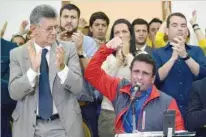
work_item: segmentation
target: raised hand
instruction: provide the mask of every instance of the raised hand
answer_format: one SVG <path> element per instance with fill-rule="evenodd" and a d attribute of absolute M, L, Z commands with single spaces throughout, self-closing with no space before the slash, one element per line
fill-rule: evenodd
<path fill-rule="evenodd" d="M 28 44 L 27 48 L 29 55 L 29 59 L 31 63 L 31 67 L 33 71 L 34 70 L 36 72 L 37 72 L 40 66 L 41 62 L 41 56 L 42 50 L 38 53 L 36 53 L 36 52 L 33 45 L 35 43 L 31 40 L 26 44 Z"/>
<path fill-rule="evenodd" d="M 84 36 L 82 32 L 78 30 L 78 31 L 73 33 L 72 36 L 72 40 L 76 45 L 77 51 L 81 51 L 82 49 L 83 40 L 83 36 Z"/>
<path fill-rule="evenodd" d="M 191 26 L 192 25 L 196 24 L 197 16 L 197 11 L 195 9 L 192 13 L 192 17 L 190 21 Z"/>
<path fill-rule="evenodd" d="M 108 42 L 107 41 L 106 47 L 112 49 L 117 50 L 121 48 L 122 48 L 123 44 L 122 40 L 118 37 L 115 37 L 112 39 Z"/>
<path fill-rule="evenodd" d="M 0 31 L 0 38 L 3 38 L 5 31 L 7 27 L 8 22 L 6 20 L 1 30 Z"/>
<path fill-rule="evenodd" d="M 64 61 L 64 56 L 65 52 L 63 47 L 60 45 L 56 48 L 56 63 L 55 61 L 56 66 L 59 71 L 63 70 L 65 66 Z"/>
<path fill-rule="evenodd" d="M 125 55 L 123 53 L 122 49 L 118 49 L 116 53 L 116 59 L 117 59 L 122 62 L 126 61 L 125 60 Z"/>
<path fill-rule="evenodd" d="M 170 59 L 174 61 L 176 61 L 178 58 L 178 53 L 174 48 L 175 47 L 171 47 L 173 48 L 173 52 L 172 55 Z"/>
<path fill-rule="evenodd" d="M 68 35 L 66 30 L 59 33 L 59 39 L 63 41 L 65 41 L 69 40 Z"/>
<path fill-rule="evenodd" d="M 19 32 L 24 33 L 25 30 L 29 23 L 27 20 L 23 20 L 20 25 Z"/>
<path fill-rule="evenodd" d="M 87 22 L 84 18 L 80 18 L 79 21 L 79 25 L 77 25 L 81 28 L 85 27 L 87 23 Z"/>
<path fill-rule="evenodd" d="M 174 51 L 175 50 L 181 58 L 183 58 L 187 56 L 187 53 L 185 47 L 185 39 L 181 36 L 179 36 L 175 38 L 174 39 L 175 42 L 173 42 L 170 44 L 174 46 L 172 47 Z"/>

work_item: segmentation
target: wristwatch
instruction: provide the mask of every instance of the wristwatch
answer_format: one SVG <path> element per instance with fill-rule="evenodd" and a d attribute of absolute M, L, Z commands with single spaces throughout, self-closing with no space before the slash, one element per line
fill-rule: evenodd
<path fill-rule="evenodd" d="M 82 58 L 86 58 L 86 53 L 84 52 L 79 52 L 78 55 L 80 59 Z"/>
<path fill-rule="evenodd" d="M 84 55 L 78 55 L 80 59 L 85 58 Z"/>
<path fill-rule="evenodd" d="M 185 61 L 191 58 L 191 57 L 187 52 L 186 56 L 187 57 L 181 58 Z"/>

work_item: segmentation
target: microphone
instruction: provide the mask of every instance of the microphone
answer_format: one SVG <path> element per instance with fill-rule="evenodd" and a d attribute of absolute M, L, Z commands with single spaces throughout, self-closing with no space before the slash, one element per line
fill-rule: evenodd
<path fill-rule="evenodd" d="M 128 109 L 126 113 L 125 115 L 128 115 L 129 110 L 128 112 L 129 108 L 130 109 L 131 106 L 132 108 L 132 117 L 133 129 L 132 130 L 134 134 L 137 130 L 136 129 L 136 123 L 135 125 L 136 121 L 135 123 L 136 120 L 135 115 L 135 111 L 133 110 L 135 110 L 134 106 L 134 102 L 136 97 L 136 95 L 140 90 L 141 84 L 137 82 L 136 82 L 134 86 L 133 85 L 134 91 L 131 93 L 130 102 L 128 106 Z M 125 118 L 124 117 L 122 124 L 123 126 L 125 122 Z"/>
<path fill-rule="evenodd" d="M 134 86 L 133 85 L 134 90 L 131 97 L 132 112 L 132 122 L 133 128 L 132 132 L 135 133 L 137 132 L 136 123 L 136 112 L 135 105 L 136 95 L 140 90 L 140 88 L 141 84 L 136 82 Z"/>
<path fill-rule="evenodd" d="M 134 86 L 133 85 L 134 90 L 131 95 L 131 100 L 135 100 L 133 99 L 137 96 L 136 95 L 138 91 L 139 93 L 141 84 L 136 82 Z"/>

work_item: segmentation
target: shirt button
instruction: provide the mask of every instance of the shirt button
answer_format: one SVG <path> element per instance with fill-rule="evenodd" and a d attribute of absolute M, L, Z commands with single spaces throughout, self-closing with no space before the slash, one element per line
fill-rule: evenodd
<path fill-rule="evenodd" d="M 181 85 L 182 85 L 182 82 L 178 83 Z"/>
<path fill-rule="evenodd" d="M 182 97 L 182 94 L 179 95 Z"/>

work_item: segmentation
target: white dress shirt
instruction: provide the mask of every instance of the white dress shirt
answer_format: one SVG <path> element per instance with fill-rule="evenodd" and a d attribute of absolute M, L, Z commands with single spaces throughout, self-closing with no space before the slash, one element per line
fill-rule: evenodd
<path fill-rule="evenodd" d="M 142 50 L 140 51 L 145 51 L 145 49 L 147 45 L 145 44 L 144 46 L 140 48 Z"/>
<path fill-rule="evenodd" d="M 27 72 L 27 76 L 30 83 L 32 87 L 34 87 L 36 82 L 36 76 L 40 75 L 39 71 L 38 69 L 38 73 L 33 70 L 32 69 L 31 67 Z M 65 65 L 64 69 L 61 71 L 57 73 L 61 81 L 59 82 L 62 84 L 64 83 L 67 77 L 69 69 L 68 66 Z M 47 46 L 44 48 L 48 49 L 48 52 L 46 54 L 46 59 L 49 67 L 50 52 L 51 46 Z M 35 43 L 34 44 L 37 55 L 43 48 L 38 45 Z M 57 114 L 58 112 L 55 105 L 54 100 L 53 102 L 53 114 Z M 38 103 L 39 99 L 37 99 L 37 116 L 38 114 Z M 51 91 L 52 93 L 52 88 Z"/>
<path fill-rule="evenodd" d="M 142 50 L 136 54 L 138 55 L 139 54 L 148 54 L 145 50 L 147 46 L 146 43 L 144 46 L 139 49 L 137 47 L 137 50 Z"/>

